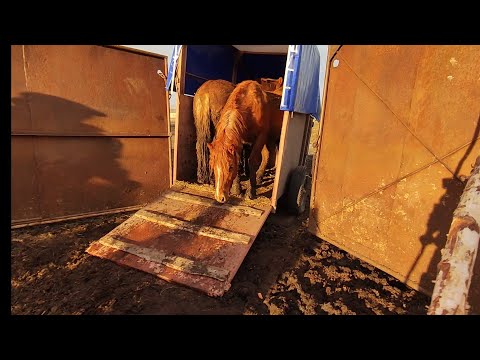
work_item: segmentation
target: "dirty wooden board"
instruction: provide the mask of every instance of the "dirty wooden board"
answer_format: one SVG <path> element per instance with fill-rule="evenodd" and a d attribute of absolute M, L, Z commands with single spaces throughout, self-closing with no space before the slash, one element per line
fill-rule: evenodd
<path fill-rule="evenodd" d="M 222 296 L 230 287 L 231 282 L 271 210 L 268 201 L 259 201 L 253 206 L 247 206 L 240 200 L 233 201 L 229 204 L 221 205 L 214 202 L 212 191 L 206 190 L 202 191 L 188 186 L 177 186 L 162 194 L 158 200 L 147 205 L 105 236 L 91 244 L 87 250 L 89 254 L 108 259 L 120 264 L 138 269 L 155 275 L 165 280 L 179 283 L 202 291 L 211 296 Z"/>

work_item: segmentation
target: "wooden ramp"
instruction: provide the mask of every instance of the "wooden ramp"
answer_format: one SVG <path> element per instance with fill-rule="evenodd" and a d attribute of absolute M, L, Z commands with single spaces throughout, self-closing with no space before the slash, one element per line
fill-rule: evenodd
<path fill-rule="evenodd" d="M 260 199 L 254 203 L 232 198 L 229 204 L 219 204 L 214 201 L 212 191 L 206 191 L 194 186 L 177 185 L 161 195 L 159 199 L 140 210 L 116 228 L 94 243 L 86 250 L 89 254 L 103 258 L 153 274 L 165 280 L 180 283 L 204 292 L 211 296 L 222 296 L 230 287 L 231 282 L 271 210 L 270 199 Z"/>

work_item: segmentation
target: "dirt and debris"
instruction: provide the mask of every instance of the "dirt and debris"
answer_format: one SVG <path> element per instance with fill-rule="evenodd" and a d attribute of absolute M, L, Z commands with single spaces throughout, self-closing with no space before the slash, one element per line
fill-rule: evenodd
<path fill-rule="evenodd" d="M 221 298 L 212 298 L 202 293 L 186 287 L 164 281 L 149 274 L 89 255 L 84 251 L 87 247 L 127 219 L 133 213 L 119 214 L 12 230 L 11 237 L 11 310 L 12 314 L 200 314 L 276 314 L 426 314 L 430 298 L 406 286 L 391 276 L 307 232 L 308 211 L 298 217 L 291 216 L 280 210 L 268 218 L 233 281 L 231 289 Z"/>
<path fill-rule="evenodd" d="M 211 298 L 195 290 L 161 280 L 152 275 L 88 255 L 85 251 L 89 244 L 103 236 L 128 218 L 131 214 L 114 215 L 13 230 L 11 246 L 12 275 L 11 282 L 11 314 L 426 314 L 430 298 L 411 289 L 385 273 L 326 242 L 320 240 L 307 231 L 306 224 L 308 217 L 306 213 L 299 217 L 293 217 L 279 211 L 269 217 L 233 281 L 231 289 L 221 298 Z"/>

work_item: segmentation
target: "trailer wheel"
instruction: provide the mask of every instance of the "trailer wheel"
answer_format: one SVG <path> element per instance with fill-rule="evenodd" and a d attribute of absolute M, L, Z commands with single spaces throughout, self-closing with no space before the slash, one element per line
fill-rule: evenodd
<path fill-rule="evenodd" d="M 305 211 L 306 205 L 307 195 L 305 187 L 306 177 L 306 166 L 298 166 L 291 172 L 287 195 L 287 208 L 290 213 L 297 215 L 299 215 Z"/>

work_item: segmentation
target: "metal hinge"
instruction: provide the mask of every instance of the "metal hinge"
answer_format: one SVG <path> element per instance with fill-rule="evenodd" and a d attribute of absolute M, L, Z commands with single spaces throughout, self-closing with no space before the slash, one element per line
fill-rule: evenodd
<path fill-rule="evenodd" d="M 166 81 L 166 77 L 161 70 L 157 70 L 157 74 L 163 79 Z"/>

